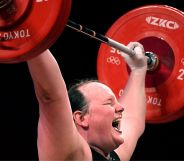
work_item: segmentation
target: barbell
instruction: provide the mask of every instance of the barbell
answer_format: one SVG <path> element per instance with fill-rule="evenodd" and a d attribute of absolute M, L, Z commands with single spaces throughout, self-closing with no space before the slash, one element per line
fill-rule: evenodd
<path fill-rule="evenodd" d="M 172 121 L 184 116 L 184 98 L 183 100 L 184 92 L 183 84 L 184 74 L 184 49 L 182 44 L 184 15 L 182 11 L 172 7 L 164 5 L 149 5 L 137 8 L 128 12 L 119 18 L 111 27 L 108 31 L 105 36 L 72 21 L 68 20 L 71 8 L 71 0 L 51 0 L 37 0 L 33 1 L 29 0 L 0 0 L 0 63 L 18 63 L 29 59 L 39 54 L 48 48 L 56 41 L 66 26 L 85 34 L 102 42 L 99 49 L 97 61 L 97 74 L 100 81 L 110 86 L 118 98 L 121 96 L 129 75 L 129 69 L 125 62 L 120 55 L 120 52 L 125 52 L 131 55 L 135 54 L 133 50 L 128 49 L 125 44 L 131 41 L 138 41 L 143 44 L 146 52 L 145 54 L 149 57 L 148 62 L 148 71 L 146 77 L 146 85 L 147 107 L 146 121 L 150 123 L 163 123 Z"/>

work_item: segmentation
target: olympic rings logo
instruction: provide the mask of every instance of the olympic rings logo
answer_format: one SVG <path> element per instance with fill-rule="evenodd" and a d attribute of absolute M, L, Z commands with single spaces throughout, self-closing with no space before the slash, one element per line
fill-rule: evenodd
<path fill-rule="evenodd" d="M 117 57 L 111 56 L 107 58 L 107 63 L 115 64 L 116 65 L 120 65 L 121 62 L 119 58 Z"/>

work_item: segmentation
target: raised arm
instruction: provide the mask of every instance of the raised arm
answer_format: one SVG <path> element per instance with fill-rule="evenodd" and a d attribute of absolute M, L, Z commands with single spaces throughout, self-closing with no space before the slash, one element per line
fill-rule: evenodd
<path fill-rule="evenodd" d="M 83 146 L 82 144 L 83 142 L 82 138 L 79 135 L 74 124 L 71 109 L 66 87 L 65 83 L 57 63 L 50 51 L 46 50 L 46 51 L 34 58 L 28 61 L 28 65 L 33 81 L 36 94 L 39 104 L 39 115 L 40 115 L 39 119 L 38 130 L 38 147 L 39 159 L 44 161 L 59 160 L 70 160 L 69 156 L 75 156 L 77 151 L 81 150 Z"/>
<path fill-rule="evenodd" d="M 122 54 L 122 55 L 131 69 L 131 72 L 129 76 L 129 79 L 125 88 L 123 94 L 120 98 L 120 102 L 124 107 L 123 117 L 121 125 L 121 128 L 123 132 L 122 134 L 124 139 L 124 144 L 121 145 L 116 151 L 120 157 L 122 161 L 127 161 L 131 159 L 132 154 L 135 149 L 137 142 L 139 138 L 144 131 L 145 127 L 145 119 L 146 107 L 145 86 L 145 78 L 147 67 L 147 59 L 144 54 L 144 50 L 141 44 L 137 43 L 131 43 L 127 46 L 131 49 L 135 49 L 134 50 L 137 54 L 131 57 L 125 54 Z"/>

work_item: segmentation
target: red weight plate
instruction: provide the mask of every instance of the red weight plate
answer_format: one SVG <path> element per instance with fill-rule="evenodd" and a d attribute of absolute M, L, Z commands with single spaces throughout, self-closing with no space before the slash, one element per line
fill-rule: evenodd
<path fill-rule="evenodd" d="M 139 41 L 144 45 L 145 51 L 150 51 L 155 53 L 159 59 L 159 66 L 153 71 L 148 71 L 146 77 L 146 85 L 147 107 L 146 121 L 150 123 L 163 123 L 172 121 L 184 116 L 184 50 L 183 46 L 184 28 L 184 16 L 183 12 L 173 7 L 162 5 L 148 5 L 146 6 L 140 7 L 133 10 L 120 17 L 110 28 L 106 34 L 110 38 L 126 45 L 131 41 Z M 120 55 L 120 51 L 111 47 L 106 44 L 102 43 L 98 52 L 97 67 L 97 74 L 100 81 L 110 86 L 113 90 L 118 98 L 119 98 L 125 86 L 129 76 L 129 70 L 124 60 Z"/>
<path fill-rule="evenodd" d="M 7 6 L 0 10 L 0 63 L 15 63 L 25 61 L 39 54 L 51 46 L 57 39 L 61 34 L 64 29 L 65 25 L 67 22 L 70 13 L 71 5 L 71 0 L 15 0 L 11 0 L 11 3 L 7 5 Z"/>

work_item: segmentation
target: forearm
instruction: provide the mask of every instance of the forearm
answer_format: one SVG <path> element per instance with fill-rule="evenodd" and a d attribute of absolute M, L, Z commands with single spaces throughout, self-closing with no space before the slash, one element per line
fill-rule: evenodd
<path fill-rule="evenodd" d="M 42 99 L 46 101 L 52 99 L 58 99 L 56 98 L 60 96 L 61 92 L 65 93 L 66 89 L 65 84 L 63 79 L 58 65 L 56 61 L 48 49 L 46 51 L 42 53 L 38 56 L 28 61 L 28 65 L 29 69 L 35 88 L 36 93 L 38 98 Z"/>
<path fill-rule="evenodd" d="M 123 104 L 123 105 L 125 109 L 124 114 L 126 118 L 130 118 L 135 119 L 136 122 L 137 120 L 137 123 L 141 123 L 143 129 L 141 130 L 144 130 L 145 117 L 146 111 L 146 102 L 145 87 L 145 83 L 146 69 L 143 69 L 139 71 L 132 71 L 129 77 L 129 79 L 122 95 L 120 98 L 120 103 Z M 139 127 L 141 127 L 140 124 Z"/>

